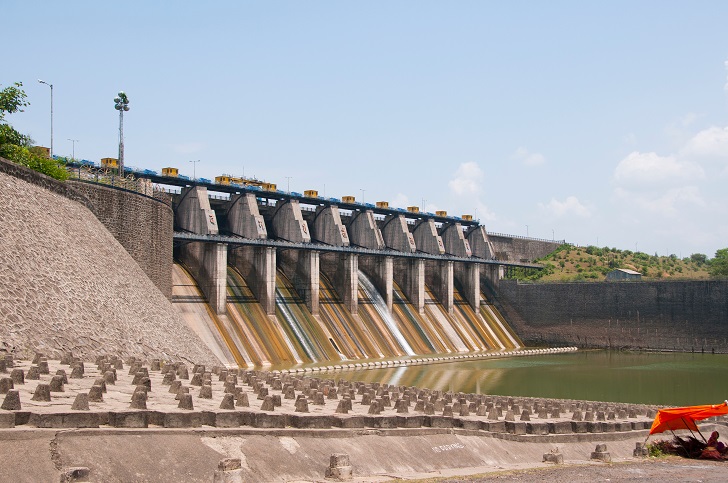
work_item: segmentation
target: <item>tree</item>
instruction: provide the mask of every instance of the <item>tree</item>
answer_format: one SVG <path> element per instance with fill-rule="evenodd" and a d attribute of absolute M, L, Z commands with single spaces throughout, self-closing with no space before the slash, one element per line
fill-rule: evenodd
<path fill-rule="evenodd" d="M 699 265 L 706 263 L 708 257 L 704 254 L 699 253 L 695 253 L 690 256 L 691 260 Z"/>
<path fill-rule="evenodd" d="M 6 113 L 11 114 L 17 112 L 23 112 L 23 108 L 30 104 L 26 101 L 27 95 L 21 88 L 22 86 L 22 82 L 15 82 L 13 85 L 0 90 L 0 121 L 4 121 L 4 117 Z"/>
<path fill-rule="evenodd" d="M 728 248 L 726 248 L 717 250 L 714 258 L 710 260 L 709 265 L 709 272 L 712 277 L 728 277 Z"/>

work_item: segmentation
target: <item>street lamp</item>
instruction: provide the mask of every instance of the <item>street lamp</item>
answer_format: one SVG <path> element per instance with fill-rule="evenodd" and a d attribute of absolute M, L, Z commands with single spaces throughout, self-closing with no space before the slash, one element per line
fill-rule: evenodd
<path fill-rule="evenodd" d="M 69 139 L 71 138 L 67 139 L 72 142 L 72 160 L 75 161 L 75 142 L 79 142 L 79 140 L 75 139 Z"/>
<path fill-rule="evenodd" d="M 527 236 L 528 238 L 529 236 L 529 227 L 528 225 L 524 225 L 526 226 Z"/>
<path fill-rule="evenodd" d="M 115 105 L 115 109 L 119 111 L 120 116 L 119 125 L 119 140 L 118 173 L 122 178 L 124 175 L 124 155 L 123 132 L 123 114 L 125 111 L 129 111 L 129 101 L 127 96 L 124 91 L 120 91 L 117 97 L 114 98 Z"/>
<path fill-rule="evenodd" d="M 290 179 L 293 177 L 289 176 L 284 177 L 287 179 L 287 189 L 289 195 L 290 193 Z"/>
<path fill-rule="evenodd" d="M 51 101 L 50 115 L 51 125 L 51 132 L 50 151 L 50 155 L 52 159 L 53 153 L 53 85 L 38 78 L 39 83 L 47 85 L 50 87 Z"/>
<path fill-rule="evenodd" d="M 197 180 L 196 179 L 196 169 L 195 171 L 196 165 L 197 163 L 201 161 L 199 160 L 191 160 L 188 162 L 193 163 L 193 181 Z"/>

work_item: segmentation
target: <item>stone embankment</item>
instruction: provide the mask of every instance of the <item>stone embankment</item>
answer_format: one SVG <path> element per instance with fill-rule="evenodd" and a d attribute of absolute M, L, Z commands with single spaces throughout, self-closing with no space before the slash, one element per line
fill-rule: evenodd
<path fill-rule="evenodd" d="M 116 356 L 97 357 L 94 363 L 84 362 L 68 353 L 58 362 L 37 353 L 33 361 L 15 360 L 9 355 L 0 361 L 0 392 L 4 393 L 0 421 L 0 450 L 11 441 L 36 439 L 43 430 L 61 431 L 73 429 L 75 438 L 66 441 L 74 457 L 56 456 L 56 470 L 80 466 L 107 481 L 118 481 L 105 473 L 111 464 L 75 452 L 97 437 L 96 451 L 118 439 L 133 434 L 166 446 L 179 445 L 179 454 L 185 453 L 187 443 L 176 437 L 193 434 L 194 444 L 214 449 L 213 463 L 225 457 L 248 459 L 245 465 L 232 464 L 245 475 L 244 481 L 286 481 L 286 474 L 260 474 L 274 462 L 250 462 L 252 453 L 265 459 L 265 449 L 245 450 L 245 440 L 258 440 L 257 444 L 287 450 L 291 459 L 310 458 L 313 451 L 324 465 L 330 454 L 356 454 L 357 438 L 366 435 L 389 436 L 375 441 L 359 440 L 385 459 L 373 465 L 357 460 L 353 465 L 360 476 L 381 470 L 427 472 L 439 466 L 431 461 L 388 460 L 386 454 L 429 444 L 429 459 L 442 460 L 442 468 L 484 467 L 503 456 L 514 464 L 522 461 L 521 455 L 508 453 L 522 443 L 541 443 L 536 452 L 557 444 L 594 450 L 594 442 L 616 444 L 620 452 L 644 439 L 656 412 L 654 406 L 454 393 L 411 387 L 345 381 L 345 370 L 337 380 L 288 373 L 256 371 L 152 360 L 149 365 L 133 358 L 124 360 Z M 481 454 L 481 445 L 498 447 L 505 455 Z M 303 465 L 297 477 L 312 470 L 310 462 Z M 335 438 L 343 451 L 335 451 L 329 442 Z M 319 437 L 317 444 L 302 441 Z M 399 458 L 417 458 L 403 453 Z M 88 440 L 82 445 L 80 434 Z"/>
<path fill-rule="evenodd" d="M 217 363 L 217 359 L 186 325 L 169 301 L 155 286 L 140 267 L 83 202 L 83 197 L 56 181 L 16 165 L 0 171 L 0 269 L 0 351 L 30 358 L 36 349 L 58 358 L 67 350 L 87 359 L 100 350 L 110 351 L 124 357 L 137 354 L 153 357 L 203 362 L 210 364 Z"/>

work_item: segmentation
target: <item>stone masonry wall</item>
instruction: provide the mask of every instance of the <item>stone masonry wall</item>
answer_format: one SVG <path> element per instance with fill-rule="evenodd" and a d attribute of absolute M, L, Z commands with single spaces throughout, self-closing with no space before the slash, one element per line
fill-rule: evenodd
<path fill-rule="evenodd" d="M 156 357 L 215 364 L 217 360 L 200 339 L 190 330 L 167 298 L 160 292 L 130 255 L 86 206 L 45 188 L 44 184 L 56 185 L 38 173 L 16 177 L 0 172 L 0 352 L 12 352 L 21 357 L 30 357 L 36 351 L 44 352 L 51 358 L 59 358 L 66 350 L 91 361 L 97 354 L 114 354 L 124 358 L 133 355 L 148 359 Z M 38 178 L 32 183 L 23 180 L 28 176 Z"/>
<path fill-rule="evenodd" d="M 97 217 L 134 259 L 164 295 L 169 299 L 172 294 L 173 236 L 173 225 L 174 215 L 169 201 L 157 199 L 124 189 L 79 181 L 71 180 L 66 182 L 89 200 Z"/>
<path fill-rule="evenodd" d="M 532 261 L 547 255 L 560 246 L 561 242 L 541 240 L 511 236 L 488 234 L 489 239 L 493 245 L 496 259 L 504 261 Z"/>
<path fill-rule="evenodd" d="M 688 281 L 575 283 L 541 284 L 526 284 L 503 280 L 497 290 L 496 303 L 522 339 L 528 344 L 575 345 L 579 347 L 627 348 L 641 348 L 671 350 L 728 352 L 728 281 Z"/>

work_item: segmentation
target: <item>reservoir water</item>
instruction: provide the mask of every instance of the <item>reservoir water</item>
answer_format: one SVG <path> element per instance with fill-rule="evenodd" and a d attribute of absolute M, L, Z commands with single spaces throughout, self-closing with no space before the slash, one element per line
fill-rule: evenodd
<path fill-rule="evenodd" d="M 601 351 L 581 351 L 573 353 L 528 357 L 520 357 L 464 362 L 346 372 L 321 373 L 321 377 L 332 378 L 344 377 L 351 380 L 385 383 L 459 392 L 499 395 L 539 397 L 664 405 L 718 404 L 728 398 L 728 354 L 644 353 Z"/>

